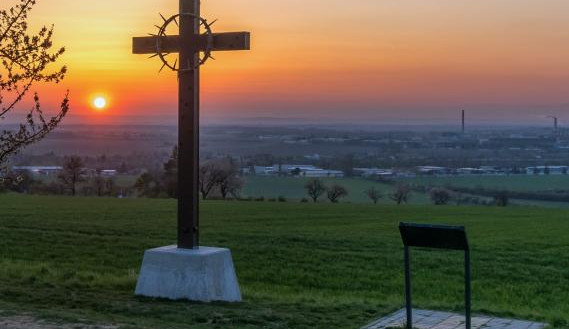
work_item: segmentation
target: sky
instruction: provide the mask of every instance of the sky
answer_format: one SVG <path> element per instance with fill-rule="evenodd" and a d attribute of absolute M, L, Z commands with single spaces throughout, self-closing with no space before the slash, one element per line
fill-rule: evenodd
<path fill-rule="evenodd" d="M 202 116 L 206 122 L 246 122 L 264 118 L 286 122 L 401 123 L 445 123 L 458 121 L 459 111 L 465 109 L 470 120 L 481 123 L 498 123 L 548 124 L 547 115 L 556 115 L 569 124 L 569 0 L 350 0 L 202 0 L 202 17 L 219 20 L 214 26 L 214 31 L 248 31 L 252 32 L 251 51 L 217 53 L 202 69 Z M 131 38 L 155 31 L 154 24 L 161 24 L 160 12 L 166 17 L 177 12 L 178 0 L 39 0 L 31 16 L 32 25 L 55 24 L 55 44 L 66 46 L 67 52 L 61 62 L 69 67 L 69 75 L 59 87 L 43 89 L 46 102 L 54 102 L 69 88 L 72 100 L 71 120 L 89 123 L 116 122 L 149 123 L 176 122 L 177 78 L 174 72 L 157 73 L 161 65 L 158 59 L 131 53 Z M 96 111 L 91 104 L 96 96 L 104 96 L 109 103 L 104 111 Z"/>

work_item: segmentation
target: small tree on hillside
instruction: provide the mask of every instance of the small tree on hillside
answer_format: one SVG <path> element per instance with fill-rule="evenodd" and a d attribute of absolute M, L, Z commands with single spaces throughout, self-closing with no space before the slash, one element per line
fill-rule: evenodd
<path fill-rule="evenodd" d="M 243 182 L 239 176 L 239 168 L 237 164 L 229 158 L 219 161 L 218 169 L 219 171 L 219 175 L 217 181 L 217 187 L 222 198 L 225 199 L 230 195 L 234 196 L 234 197 L 238 196 L 243 185 Z"/>
<path fill-rule="evenodd" d="M 160 182 L 154 174 L 147 172 L 145 172 L 138 177 L 134 185 L 134 189 L 135 188 L 139 196 L 143 197 L 156 198 L 160 196 L 161 190 Z"/>
<path fill-rule="evenodd" d="M 338 203 L 340 198 L 345 198 L 348 194 L 348 190 L 344 187 L 338 184 L 334 184 L 329 188 L 327 190 L 327 196 L 329 200 L 333 203 Z"/>
<path fill-rule="evenodd" d="M 411 189 L 408 185 L 402 184 L 398 184 L 394 192 L 390 195 L 390 199 L 394 201 L 395 203 L 399 205 L 403 203 L 407 203 L 410 195 L 411 193 Z"/>
<path fill-rule="evenodd" d="M 494 202 L 496 206 L 501 207 L 507 207 L 509 204 L 509 196 L 507 192 L 505 191 L 500 191 L 494 195 Z"/>
<path fill-rule="evenodd" d="M 203 199 L 206 200 L 211 193 L 218 184 L 222 175 L 221 168 L 220 170 L 219 163 L 215 160 L 210 160 L 200 165 L 199 172 L 199 188 Z"/>
<path fill-rule="evenodd" d="M 100 197 L 104 195 L 105 191 L 105 179 L 99 174 L 98 174 L 91 179 L 92 190 L 94 191 L 96 195 Z"/>
<path fill-rule="evenodd" d="M 319 197 L 323 195 L 326 191 L 327 189 L 323 182 L 321 180 L 317 179 L 311 179 L 305 184 L 305 188 L 309 197 L 316 203 L 318 201 Z"/>
<path fill-rule="evenodd" d="M 369 199 L 371 199 L 374 204 L 376 204 L 380 201 L 379 200 L 383 198 L 383 195 L 381 191 L 374 187 L 371 187 L 371 188 L 365 191 L 365 193 Z"/>
<path fill-rule="evenodd" d="M 178 170 L 178 147 L 176 146 L 172 151 L 172 153 L 169 159 L 163 166 L 164 171 L 163 176 L 163 180 L 164 186 L 166 190 L 166 194 L 171 198 L 177 198 L 177 192 Z"/>
<path fill-rule="evenodd" d="M 116 187 L 116 182 L 114 178 L 107 178 L 105 181 L 105 193 L 110 197 L 114 196 Z"/>
<path fill-rule="evenodd" d="M 63 168 L 62 172 L 58 176 L 58 178 L 65 188 L 70 191 L 72 196 L 76 195 L 77 184 L 85 180 L 84 176 L 82 172 L 83 168 L 83 163 L 80 157 L 76 156 L 72 156 L 70 157 L 66 157 L 64 161 Z"/>
<path fill-rule="evenodd" d="M 30 34 L 28 30 L 28 17 L 32 7 L 36 4 L 36 0 L 18 0 L 16 5 L 11 8 L 0 10 L 0 120 L 4 119 L 10 114 L 17 114 L 19 104 L 26 100 L 31 88 L 38 83 L 59 83 L 64 77 L 67 70 L 65 66 L 50 72 L 50 65 L 56 62 L 64 52 L 64 48 L 53 50 L 53 44 L 52 40 L 53 28 L 42 27 L 37 34 Z M 42 139 L 50 132 L 55 129 L 69 110 L 69 102 L 67 94 L 63 99 L 57 112 L 52 118 L 46 118 L 40 105 L 40 98 L 36 92 L 31 100 L 33 104 L 25 117 L 15 130 L 6 130 L 0 131 L 0 170 L 7 163 L 8 157 L 17 153 L 26 146 Z"/>
<path fill-rule="evenodd" d="M 430 195 L 431 199 L 435 205 L 447 205 L 451 199 L 452 195 L 452 193 L 448 190 L 443 188 L 435 187 L 430 190 Z"/>
<path fill-rule="evenodd" d="M 19 193 L 29 193 L 33 186 L 41 183 L 41 181 L 36 181 L 28 172 L 18 173 L 13 172 L 9 172 L 0 178 L 0 193 L 4 191 L 11 191 Z"/>

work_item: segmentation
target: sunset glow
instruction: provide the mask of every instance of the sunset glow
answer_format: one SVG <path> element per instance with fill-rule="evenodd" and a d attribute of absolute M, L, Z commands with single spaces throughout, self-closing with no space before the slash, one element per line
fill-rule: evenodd
<path fill-rule="evenodd" d="M 490 1 L 359 0 L 348 3 L 339 0 L 289 1 L 241 0 L 205 0 L 201 14 L 208 19 L 219 18 L 214 31 L 248 30 L 252 32 L 251 52 L 215 53 L 216 61 L 207 62 L 202 72 L 202 107 L 204 120 L 261 117 L 350 119 L 355 121 L 384 120 L 453 120 L 458 108 L 469 108 L 473 120 L 532 121 L 546 114 L 565 115 L 569 106 L 569 22 L 565 16 L 569 9 L 569 2 L 561 0 L 527 1 L 510 0 Z M 131 38 L 153 32 L 153 25 L 162 22 L 158 12 L 168 15 L 176 12 L 178 4 L 175 0 L 101 0 L 86 13 L 83 1 L 45 0 L 39 2 L 33 14 L 35 24 L 55 24 L 57 45 L 66 45 L 68 51 L 63 60 L 70 72 L 64 83 L 71 91 L 73 99 L 85 99 L 91 90 L 103 87 L 116 95 L 113 100 L 113 114 L 124 116 L 154 116 L 158 118 L 175 118 L 177 97 L 176 74 L 164 71 L 159 74 L 160 60 L 131 54 Z M 88 115 L 93 109 L 74 102 L 73 115 Z"/>
<path fill-rule="evenodd" d="M 103 97 L 99 96 L 100 97 L 96 97 L 93 101 L 93 106 L 98 110 L 102 110 L 106 108 L 107 104 L 107 100 Z"/>

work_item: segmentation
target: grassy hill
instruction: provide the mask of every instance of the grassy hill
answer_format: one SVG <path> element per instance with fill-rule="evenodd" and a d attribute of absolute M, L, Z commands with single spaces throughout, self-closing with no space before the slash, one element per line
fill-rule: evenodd
<path fill-rule="evenodd" d="M 402 248 L 397 229 L 398 221 L 431 222 L 466 225 L 473 248 L 473 307 L 476 312 L 547 321 L 559 327 L 566 327 L 569 317 L 569 213 L 563 209 L 468 207 L 403 206 L 360 204 L 321 204 L 234 202 L 207 202 L 202 205 L 203 245 L 231 247 L 245 300 L 241 304 L 172 302 L 134 297 L 133 292 L 144 249 L 175 243 L 175 201 L 169 200 L 66 198 L 0 195 L 0 310 L 26 312 L 63 321 L 80 321 L 121 324 L 125 328 L 358 328 L 374 318 L 404 306 L 403 289 Z M 454 252 L 414 252 L 415 300 L 418 307 L 459 311 L 462 307 L 462 256 Z"/>

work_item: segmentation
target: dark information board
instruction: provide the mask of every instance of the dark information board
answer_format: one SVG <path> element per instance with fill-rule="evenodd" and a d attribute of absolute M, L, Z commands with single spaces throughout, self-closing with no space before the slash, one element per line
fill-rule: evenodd
<path fill-rule="evenodd" d="M 461 226 L 454 226 L 423 224 L 404 223 L 400 223 L 399 228 L 404 246 L 405 270 L 405 293 L 407 317 L 406 329 L 412 329 L 412 297 L 411 274 L 411 266 L 410 247 L 441 249 L 464 251 L 465 291 L 465 315 L 466 319 L 465 323 L 466 329 L 471 329 L 471 279 L 470 256 L 470 249 L 465 228 Z"/>
<path fill-rule="evenodd" d="M 401 223 L 399 227 L 404 245 L 410 247 L 418 247 L 442 249 L 461 250 L 465 250 L 469 249 L 468 240 L 466 234 L 465 228 L 461 226 L 453 226 L 435 225 L 423 224 Z"/>

